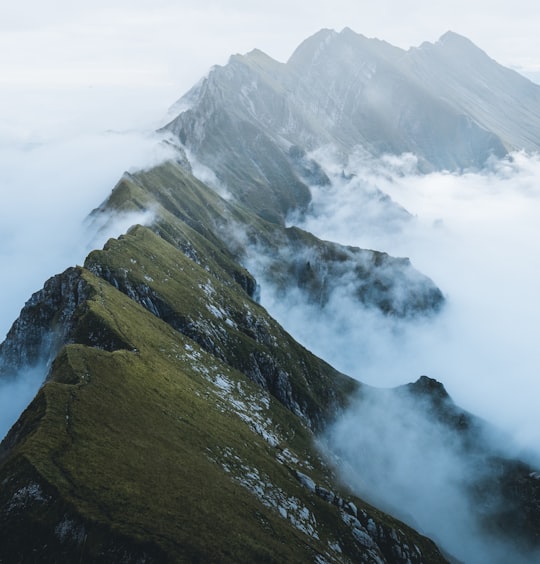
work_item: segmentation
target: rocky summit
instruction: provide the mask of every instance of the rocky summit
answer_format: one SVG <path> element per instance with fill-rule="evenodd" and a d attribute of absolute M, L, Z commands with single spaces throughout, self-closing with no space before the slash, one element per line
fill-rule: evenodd
<path fill-rule="evenodd" d="M 332 30 L 322 30 L 302 43 L 284 65 L 257 50 L 232 57 L 227 65 L 214 67 L 207 76 L 177 103 L 186 109 L 165 126 L 239 198 L 261 213 L 271 210 L 282 212 L 306 205 L 309 200 L 306 178 L 298 172 L 298 155 L 328 144 L 348 154 L 357 145 L 372 155 L 414 153 L 423 171 L 481 168 L 490 157 L 499 157 L 514 149 L 538 150 L 540 146 L 540 88 L 518 74 L 499 65 L 467 39 L 449 31 L 436 43 L 405 51 L 376 39 L 369 39 L 346 28 L 340 34 Z M 319 174 L 315 182 L 325 182 Z"/>
<path fill-rule="evenodd" d="M 347 30 L 337 33 L 326 29 L 305 41 L 284 65 L 257 51 L 233 57 L 225 67 L 217 67 L 181 100 L 182 111 L 164 129 L 175 157 L 151 169 L 123 175 L 104 203 L 89 214 L 89 221 L 102 226 L 131 211 L 150 211 L 154 216 L 150 226 L 137 225 L 88 255 L 85 262 L 51 278 L 28 300 L 0 348 L 0 379 L 13 382 L 30 366 L 43 369 L 43 385 L 0 444 L 0 562 L 317 562 L 429 563 L 455 561 L 450 551 L 416 530 L 406 507 L 381 506 L 343 479 L 338 448 L 331 456 L 322 444 L 336 420 L 353 405 L 367 411 L 376 397 L 406 398 L 449 436 L 472 465 L 483 464 L 492 469 L 466 484 L 479 523 L 488 536 L 506 541 L 519 552 L 539 549 L 540 483 L 536 469 L 493 448 L 491 426 L 456 406 L 440 383 L 427 377 L 389 391 L 375 389 L 342 374 L 295 341 L 259 303 L 259 281 L 247 268 L 256 254 L 265 278 L 285 298 L 292 289 L 316 307 L 327 308 L 336 286 L 349 293 L 353 305 L 404 321 L 435 316 L 446 305 L 442 290 L 407 259 L 321 240 L 285 221 L 290 212 L 307 212 L 311 186 L 331 182 L 320 163 L 310 156 L 313 149 L 330 143 L 345 155 L 359 145 L 370 154 L 414 152 L 424 170 L 475 168 L 515 147 L 538 147 L 540 130 L 532 116 L 537 110 L 538 88 L 500 66 L 464 38 L 448 33 L 437 43 L 406 52 Z M 474 57 L 491 89 L 485 91 L 454 58 Z M 518 105 L 528 129 L 508 131 L 517 116 L 500 110 L 510 98 Z M 215 174 L 208 186 L 193 174 L 202 164 Z M 406 426 L 409 412 L 399 412 Z"/>

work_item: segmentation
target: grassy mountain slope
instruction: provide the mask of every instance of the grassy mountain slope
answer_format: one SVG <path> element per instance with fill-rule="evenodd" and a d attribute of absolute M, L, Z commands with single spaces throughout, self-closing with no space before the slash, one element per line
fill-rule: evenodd
<path fill-rule="evenodd" d="M 192 338 L 211 354 L 248 375 L 251 379 L 267 389 L 290 409 L 315 428 L 320 428 L 328 417 L 344 404 L 345 398 L 355 389 L 355 385 L 296 344 L 267 313 L 232 282 L 226 285 L 148 229 L 137 227 L 121 239 L 110 241 L 103 251 L 94 251 L 88 258 L 85 264 L 88 269 L 102 277 L 177 330 Z"/>
<path fill-rule="evenodd" d="M 51 368 L 48 380 L 2 444 L 0 475 L 0 562 L 33 562 L 37 553 L 40 562 L 77 561 L 85 562 L 308 561 L 444 561 L 432 543 L 407 527 L 342 491 L 317 455 L 308 426 L 262 388 L 100 278 L 81 268 L 68 272 L 72 286 L 84 286 L 87 297 L 77 314 L 71 343 L 61 349 Z M 156 236 L 139 228 L 122 240 L 130 239 L 129 259 L 147 267 L 145 241 Z M 181 283 L 173 288 L 180 293 L 174 303 L 186 306 L 193 297 L 204 303 L 207 296 L 203 287 L 193 296 L 194 286 L 182 289 Z M 113 242 L 101 255 L 110 267 L 115 264 Z M 181 282 L 187 264 L 180 262 L 169 275 Z M 289 353 L 302 349 L 290 342 Z M 246 306 L 256 307 L 245 293 Z M 162 261 L 157 250 L 153 260 Z"/>
<path fill-rule="evenodd" d="M 104 204 L 91 217 L 105 224 L 123 213 L 151 209 L 156 217 L 151 229 L 138 226 L 89 255 L 85 263 L 51 279 L 29 300 L 0 348 L 2 375 L 13 375 L 22 365 L 42 363 L 50 367 L 47 381 L 2 444 L 0 456 L 0 561 L 57 561 L 119 562 L 214 561 L 413 561 L 444 561 L 434 543 L 346 492 L 320 458 L 314 443 L 314 432 L 322 429 L 347 403 L 360 384 L 344 376 L 297 344 L 255 301 L 256 281 L 239 262 L 252 245 L 265 250 L 281 283 L 297 281 L 295 271 L 278 252 L 294 242 L 295 253 L 315 248 L 323 249 L 327 264 L 355 265 L 341 255 L 364 254 L 377 276 L 377 263 L 406 273 L 411 266 L 383 254 L 344 248 L 318 240 L 304 232 L 265 221 L 242 206 L 225 201 L 178 164 L 170 162 L 150 170 L 123 177 Z M 437 288 L 416 272 L 421 279 L 429 292 Z"/>
<path fill-rule="evenodd" d="M 137 226 L 89 255 L 84 264 L 53 278 L 29 300 L 0 348 L 2 376 L 13 375 L 20 366 L 44 363 L 50 374 L 36 398 L 2 443 L 0 454 L 0 561 L 33 561 L 36 552 L 42 561 L 134 562 L 199 561 L 436 562 L 445 560 L 431 541 L 352 495 L 340 485 L 332 470 L 321 460 L 313 439 L 366 387 L 342 375 L 294 341 L 255 300 L 258 283 L 241 264 L 251 252 L 264 257 L 265 277 L 286 292 L 289 287 L 299 287 L 325 308 L 322 274 L 335 284 L 355 278 L 358 301 L 393 315 L 425 314 L 435 310 L 443 300 L 439 290 L 404 259 L 320 241 L 308 233 L 262 219 L 247 208 L 221 198 L 178 163 L 172 162 L 123 178 L 92 217 L 105 225 L 125 212 L 153 210 L 154 220 L 150 228 Z M 510 512 L 488 516 L 496 531 L 507 515 L 536 517 L 535 503 L 513 493 L 518 486 L 535 497 L 535 480 L 527 466 L 513 467 L 503 460 L 506 497 L 516 505 Z M 400 310 L 392 298 L 392 283 L 403 289 L 408 310 Z M 480 486 L 490 496 L 493 477 Z M 525 542 L 535 535 L 528 527 Z"/>
<path fill-rule="evenodd" d="M 162 237 L 204 266 L 211 268 L 213 272 L 224 271 L 229 273 L 248 290 L 255 291 L 248 274 L 237 264 L 246 262 L 246 258 L 255 255 L 264 270 L 258 273 L 284 291 L 291 286 L 301 288 L 310 300 L 324 305 L 332 288 L 347 281 L 359 302 L 391 314 L 401 316 L 432 313 L 442 307 L 444 296 L 431 280 L 414 269 L 408 260 L 391 257 L 385 253 L 348 247 L 322 240 L 297 228 L 287 228 L 280 224 L 264 220 L 250 209 L 234 201 L 226 201 L 175 162 L 171 161 L 147 171 L 124 177 L 115 188 L 110 197 L 94 214 L 152 209 L 157 217 L 151 228 Z M 206 264 L 208 260 L 216 261 L 218 266 Z"/>

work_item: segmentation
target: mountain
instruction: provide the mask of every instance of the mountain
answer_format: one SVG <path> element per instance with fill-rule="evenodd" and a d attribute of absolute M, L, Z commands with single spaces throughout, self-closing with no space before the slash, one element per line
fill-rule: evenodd
<path fill-rule="evenodd" d="M 436 43 L 405 51 L 378 40 L 366 38 L 346 28 L 340 33 L 330 30 L 322 30 L 302 43 L 284 65 L 257 50 L 232 57 L 227 65 L 215 68 L 179 101 L 177 107 L 186 108 L 166 126 L 189 150 L 193 157 L 214 171 L 219 181 L 239 199 L 266 216 L 271 213 L 287 214 L 291 209 L 306 206 L 309 200 L 308 184 L 325 183 L 324 175 L 307 176 L 298 170 L 298 155 L 303 156 L 303 163 L 310 163 L 305 155 L 314 149 L 330 145 L 347 154 L 358 145 L 373 155 L 415 153 L 422 170 L 481 168 L 491 156 L 499 157 L 514 149 L 539 150 L 540 88 L 516 73 L 500 66 L 469 41 L 453 33 L 447 33 Z M 311 162 L 311 170 L 317 170 L 316 163 Z"/>
<path fill-rule="evenodd" d="M 435 44 L 425 43 L 418 48 L 410 49 L 407 53 L 406 68 L 412 76 L 435 96 L 443 100 L 459 112 L 470 116 L 483 128 L 495 134 L 502 142 L 506 150 L 522 149 L 533 152 L 538 151 L 540 144 L 540 87 L 517 73 L 498 64 L 466 38 L 448 31 Z"/>
<path fill-rule="evenodd" d="M 27 367 L 42 367 L 45 383 L 0 445 L 0 562 L 306 562 L 447 562 L 453 557 L 416 529 L 406 506 L 377 506 L 375 482 L 365 493 L 344 482 L 338 448 L 329 452 L 321 441 L 352 406 L 367 414 L 380 397 L 414 398 L 414 408 L 382 418 L 407 424 L 420 405 L 429 423 L 441 428 L 471 465 L 486 464 L 492 471 L 472 476 L 466 483 L 471 511 L 489 538 L 505 541 L 518 553 L 539 549 L 540 485 L 535 468 L 496 449 L 488 438 L 496 431 L 454 404 L 440 383 L 426 377 L 391 391 L 374 389 L 342 374 L 295 341 L 259 304 L 259 280 L 246 268 L 256 260 L 258 271 L 285 298 L 293 290 L 321 310 L 331 307 L 333 291 L 348 292 L 352 305 L 406 321 L 438 315 L 446 300 L 431 278 L 417 271 L 408 259 L 322 240 L 284 221 L 289 212 L 307 211 L 311 185 L 332 182 L 309 151 L 330 144 L 347 156 L 359 143 L 369 153 L 414 151 L 425 169 L 479 166 L 491 155 L 504 155 L 510 141 L 488 128 L 459 106 L 465 100 L 444 101 L 437 85 L 423 86 L 419 64 L 413 73 L 411 62 L 417 55 L 353 33 L 324 30 L 300 45 L 287 64 L 277 63 L 259 51 L 233 57 L 227 66 L 215 68 L 179 102 L 180 113 L 165 129 L 176 157 L 148 170 L 124 174 L 105 201 L 88 218 L 101 228 L 132 211 L 152 212 L 151 225 L 137 225 L 88 255 L 85 262 L 51 278 L 29 299 L 0 347 L 0 379 L 15 381 Z M 198 171 L 210 179 L 207 185 L 193 174 Z"/>

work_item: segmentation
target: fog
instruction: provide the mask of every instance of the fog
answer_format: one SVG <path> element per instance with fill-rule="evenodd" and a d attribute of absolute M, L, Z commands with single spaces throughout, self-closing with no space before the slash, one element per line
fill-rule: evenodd
<path fill-rule="evenodd" d="M 508 499 L 504 500 L 498 488 L 499 475 L 497 467 L 482 452 L 470 453 L 457 435 L 435 419 L 428 403 L 409 394 L 395 395 L 366 390 L 362 401 L 353 406 L 329 428 L 321 441 L 321 449 L 335 464 L 342 479 L 367 501 L 401 519 L 432 539 L 448 554 L 470 564 L 505 564 L 509 562 L 524 564 L 538 561 L 538 554 L 531 554 L 518 540 L 519 525 L 510 513 Z M 491 512 L 504 514 L 503 529 L 509 538 L 502 538 L 501 534 L 489 534 L 483 520 Z M 487 434 L 485 439 L 489 444 L 492 440 Z"/>
<path fill-rule="evenodd" d="M 88 221 L 88 214 L 103 202 L 124 172 L 151 166 L 170 156 L 170 151 L 152 131 L 167 107 L 151 109 L 138 98 L 136 102 L 121 104 L 118 89 L 104 88 L 91 93 L 75 84 L 63 89 L 45 87 L 34 91 L 32 87 L 20 90 L 12 86 L 3 88 L 0 95 L 3 107 L 11 110 L 0 115 L 0 191 L 2 198 L 0 212 L 0 343 L 31 294 L 40 289 L 48 278 L 76 264 L 81 264 L 90 250 L 102 247 L 109 237 L 118 236 L 135 223 L 150 224 L 154 218 L 151 212 L 110 217 L 100 217 L 98 221 Z M 0 438 L 4 435 L 38 389 L 46 373 L 46 367 L 41 370 L 33 368 L 23 371 L 15 382 L 3 382 L 0 388 Z"/>
<path fill-rule="evenodd" d="M 13 381 L 0 381 L 0 442 L 12 426 L 17 420 L 23 411 L 31 401 L 45 378 L 47 369 L 43 366 L 38 366 L 31 369 L 26 369 L 19 372 Z"/>
<path fill-rule="evenodd" d="M 48 278 L 76 264 L 81 264 L 90 250 L 102 247 L 109 237 L 115 237 L 123 233 L 133 224 L 152 224 L 153 211 L 101 216 L 96 220 L 88 220 L 88 213 L 105 199 L 126 168 L 150 166 L 169 156 L 169 152 L 154 135 L 105 133 L 91 135 L 71 136 L 42 144 L 8 144 L 4 142 L 3 150 L 0 154 L 0 181 L 3 191 L 3 202 L 0 208 L 0 296 L 0 342 L 32 293 L 40 289 Z M 23 368 L 14 378 L 0 383 L 0 441 L 34 395 L 45 378 L 47 366 Z"/>
<path fill-rule="evenodd" d="M 313 201 L 309 214 L 302 220 L 292 217 L 293 222 L 322 238 L 370 249 L 384 250 L 395 256 L 409 257 L 415 267 L 428 276 L 440 287 L 447 299 L 443 311 L 435 317 L 401 321 L 355 306 L 343 292 L 336 291 L 327 307 L 321 313 L 297 296 L 285 302 L 268 285 L 262 288 L 263 303 L 302 343 L 341 370 L 366 383 L 384 387 L 414 381 L 423 373 L 443 382 L 454 399 L 462 406 L 498 424 L 527 446 L 540 451 L 540 414 L 537 409 L 539 350 L 536 343 L 540 304 L 540 258 L 537 251 L 540 210 L 540 161 L 538 157 L 517 153 L 502 161 L 492 163 L 481 173 L 418 175 L 415 171 L 415 158 L 409 155 L 373 160 L 360 153 L 344 164 L 331 151 L 326 150 L 314 155 L 325 167 L 332 179 L 331 187 L 312 187 Z M 389 194 L 393 200 L 382 199 L 377 189 Z M 403 213 L 403 207 L 410 212 L 409 218 Z"/>
<path fill-rule="evenodd" d="M 125 170 L 154 163 L 167 156 L 169 152 L 152 136 L 131 133 L 127 134 L 103 133 L 64 138 L 40 144 L 4 144 L 0 159 L 0 180 L 4 194 L 0 214 L 0 270 L 2 274 L 0 285 L 0 327 L 1 341 L 30 294 L 41 288 L 46 279 L 72 265 L 82 263 L 90 249 L 102 246 L 108 236 L 119 235 L 126 226 L 125 218 L 114 228 L 98 235 L 96 225 L 84 221 L 91 210 L 99 205 L 108 195 Z"/>
<path fill-rule="evenodd" d="M 427 375 L 443 383 L 453 399 L 461 407 L 489 421 L 502 431 L 501 440 L 493 446 L 509 456 L 521 456 L 538 466 L 540 459 L 540 414 L 538 410 L 540 352 L 536 343 L 539 314 L 540 260 L 537 251 L 540 210 L 540 156 L 516 153 L 503 160 L 490 162 L 482 172 L 418 174 L 414 155 L 373 159 L 359 151 L 346 160 L 327 147 L 313 154 L 331 178 L 331 186 L 312 187 L 313 200 L 307 214 L 289 220 L 324 239 L 409 257 L 415 267 L 432 278 L 444 293 L 447 302 L 440 314 L 399 319 L 365 307 L 353 298 L 346 279 L 331 289 L 329 300 L 322 309 L 296 287 L 284 294 L 265 277 L 265 263 L 261 251 L 250 263 L 261 284 L 261 302 L 296 339 L 335 367 L 365 383 L 383 388 L 401 385 Z M 352 406 L 322 438 L 323 449 L 330 458 L 338 456 L 336 463 L 341 475 L 361 495 L 397 515 L 441 543 L 442 547 L 468 562 L 532 561 L 530 554 L 516 555 L 515 548 L 481 534 L 467 486 L 489 474 L 479 461 L 463 455 L 462 448 L 444 426 L 436 424 L 420 404 L 375 394 Z M 488 501 L 496 506 L 496 496 Z"/>

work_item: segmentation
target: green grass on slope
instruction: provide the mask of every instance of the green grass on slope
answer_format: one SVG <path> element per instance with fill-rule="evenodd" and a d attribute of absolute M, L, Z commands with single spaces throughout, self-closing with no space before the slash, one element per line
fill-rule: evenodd
<path fill-rule="evenodd" d="M 155 220 L 151 228 L 162 237 L 204 267 L 211 268 L 214 274 L 223 279 L 232 278 L 244 288 L 253 290 L 255 283 L 250 274 L 238 264 L 237 257 L 232 254 L 231 249 L 233 238 L 230 225 L 249 225 L 268 240 L 273 237 L 274 228 L 269 225 L 238 205 L 227 202 L 211 189 L 173 162 L 167 162 L 148 171 L 140 172 L 135 175 L 125 175 L 116 186 L 109 197 L 92 215 L 97 218 L 102 214 L 113 214 L 113 221 L 116 214 L 151 210 L 155 215 Z M 244 252 L 242 248 L 237 248 L 237 254 Z"/>
<path fill-rule="evenodd" d="M 171 560 L 202 561 L 302 561 L 307 554 L 327 551 L 328 531 L 342 529 L 336 509 L 314 496 L 306 501 L 306 493 L 285 464 L 275 457 L 286 448 L 290 460 L 303 459 L 317 465 L 308 433 L 299 420 L 243 376 L 227 367 L 106 283 L 85 272 L 82 276 L 97 289 L 89 305 L 94 321 L 110 327 L 132 349 L 109 352 L 76 344 L 65 347 L 53 365 L 51 378 L 33 404 L 40 406 L 39 424 L 33 424 L 17 450 L 17 456 L 23 456 L 85 523 L 96 523 L 125 538 L 157 548 Z M 318 539 L 291 524 L 304 510 L 325 520 L 306 519 L 304 526 L 316 523 Z M 91 533 L 81 552 L 81 558 L 92 560 L 99 551 L 99 537 Z M 313 467 L 310 472 L 322 480 L 322 474 Z M 292 517 L 286 519 L 281 510 L 289 511 Z M 264 427 L 273 439 L 265 437 Z"/>
<path fill-rule="evenodd" d="M 255 559 L 282 561 L 298 551 L 304 552 L 307 539 L 301 531 L 296 534 L 278 512 L 267 509 L 244 487 L 230 478 L 220 465 L 223 449 L 240 458 L 246 466 L 268 474 L 274 483 L 283 483 L 294 490 L 301 490 L 288 471 L 270 456 L 268 444 L 226 406 L 211 378 L 219 376 L 250 390 L 249 397 L 266 397 L 241 376 L 218 363 L 165 324 L 101 281 L 93 282 L 99 284 L 102 297 L 91 303 L 91 308 L 104 323 L 112 325 L 139 352 L 117 351 L 111 353 L 78 345 L 67 346 L 54 364 L 51 380 L 44 387 L 37 402 L 45 402 L 45 411 L 37 429 L 19 451 L 86 519 L 106 524 L 116 532 L 160 546 L 167 554 L 190 559 L 204 556 L 210 561 Z M 268 398 L 278 426 L 306 449 L 309 435 L 285 410 Z M 260 536 L 270 526 L 274 534 Z"/>
<path fill-rule="evenodd" d="M 155 210 L 157 219 L 152 231 L 139 226 L 89 256 L 84 269 L 75 270 L 90 290 L 68 342 L 52 366 L 50 378 L 4 442 L 0 460 L 0 561 L 34 561 L 32 555 L 39 554 L 40 562 L 132 562 L 147 561 L 306 562 L 321 554 L 329 561 L 378 561 L 380 547 L 393 555 L 396 546 L 420 546 L 425 562 L 442 560 L 433 544 L 397 521 L 339 490 L 333 475 L 319 459 L 307 421 L 317 428 L 343 406 L 357 385 L 302 348 L 251 298 L 254 282 L 221 238 L 222 231 L 236 222 L 251 226 L 272 245 L 278 246 L 284 231 L 255 217 L 237 205 L 230 205 L 175 164 L 170 164 L 121 180 L 101 211 Z M 371 542 L 358 533 L 363 545 L 345 522 L 350 516 L 335 499 L 329 501 L 300 482 L 296 470 L 308 475 L 316 484 L 356 503 L 366 528 L 370 519 L 384 529 L 379 547 L 367 546 Z M 264 371 L 265 385 L 283 404 L 247 377 L 257 367 Z M 304 417 L 293 414 L 298 405 Z"/>
<path fill-rule="evenodd" d="M 196 339 L 208 350 L 229 364 L 245 372 L 254 371 L 254 358 L 260 366 L 269 363 L 268 373 L 277 381 L 269 383 L 269 389 L 283 400 L 282 388 L 291 383 L 291 403 L 295 401 L 317 426 L 321 420 L 331 418 L 336 409 L 345 405 L 349 396 L 359 386 L 356 382 L 342 375 L 295 342 L 268 314 L 262 307 L 254 302 L 232 282 L 226 284 L 149 230 L 139 226 L 118 240 L 110 240 L 103 251 L 95 251 L 87 258 L 86 265 L 93 272 L 102 273 L 120 289 L 130 295 L 136 292 L 149 309 L 157 308 L 164 319 L 183 332 Z"/>
<path fill-rule="evenodd" d="M 337 507 L 304 488 L 292 472 L 298 469 L 326 488 L 333 489 L 331 473 L 323 466 L 313 448 L 312 436 L 299 419 L 261 389 L 105 282 L 82 269 L 81 276 L 93 289 L 84 323 L 88 332 L 117 335 L 126 348 L 110 352 L 78 344 L 67 345 L 54 362 L 49 379 L 7 439 L 8 451 L 0 471 L 2 511 L 2 556 L 18 541 L 9 556 L 17 561 L 33 561 L 31 554 L 38 554 L 41 562 L 79 561 L 84 562 L 305 562 L 322 553 L 330 561 L 375 560 L 353 541 Z M 396 531 L 402 542 L 413 542 L 421 547 L 428 561 L 440 559 L 432 544 L 399 523 L 353 499 L 358 507 L 370 512 L 373 518 Z M 31 548 L 21 554 L 21 545 Z"/>
<path fill-rule="evenodd" d="M 307 299 L 323 307 L 335 287 L 342 287 L 345 279 L 351 299 L 361 306 L 375 307 L 387 314 L 402 316 L 431 314 L 439 309 L 444 300 L 443 295 L 431 280 L 414 269 L 408 260 L 391 257 L 385 253 L 343 246 L 320 239 L 298 228 L 286 228 L 281 224 L 268 222 L 234 201 L 226 201 L 210 188 L 173 162 L 169 161 L 150 170 L 124 176 L 115 188 L 107 201 L 93 213 L 106 212 L 118 213 L 136 210 L 153 210 L 156 219 L 150 228 L 200 265 L 211 271 L 224 282 L 231 278 L 252 296 L 255 289 L 255 281 L 240 263 L 250 257 L 258 264 L 260 281 L 270 283 L 285 295 L 292 288 L 299 288 Z"/>

